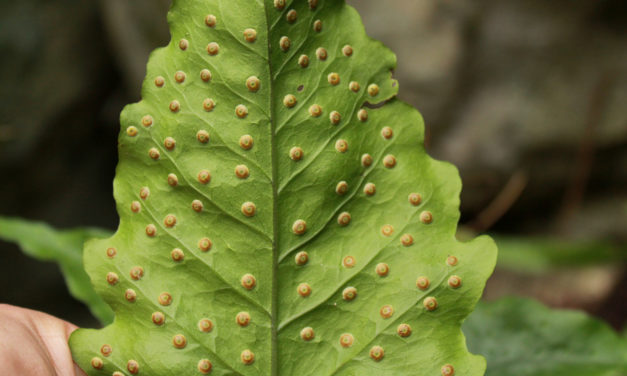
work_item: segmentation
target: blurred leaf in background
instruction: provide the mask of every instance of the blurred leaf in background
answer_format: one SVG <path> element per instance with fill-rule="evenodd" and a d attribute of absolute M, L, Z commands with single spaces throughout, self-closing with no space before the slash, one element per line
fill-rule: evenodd
<path fill-rule="evenodd" d="M 469 349 L 486 357 L 488 365 L 486 376 L 508 375 L 523 376 L 622 376 L 627 375 L 627 340 L 619 336 L 607 325 L 580 312 L 563 310 L 552 310 L 532 300 L 517 298 L 506 298 L 493 302 L 480 304 L 463 326 Z"/>
<path fill-rule="evenodd" d="M 627 291 L 623 287 L 627 281 L 627 244 L 611 237 L 601 237 L 585 236 L 578 238 L 554 234 L 532 235 L 507 234 L 492 232 L 491 234 L 500 249 L 495 272 L 488 282 L 483 298 L 489 301 L 512 295 L 534 298 L 553 308 L 567 308 L 583 310 L 607 322 L 619 331 L 627 322 Z M 460 227 L 456 237 L 461 240 L 470 239 L 477 233 L 467 225 Z"/>
<path fill-rule="evenodd" d="M 499 246 L 498 266 L 505 269 L 530 272 L 545 272 L 554 268 L 575 267 L 583 267 L 595 265 L 614 264 L 627 261 L 627 245 L 620 246 L 613 242 L 599 240 L 593 241 L 571 241 L 549 237 L 509 237 L 497 235 L 493 237 Z"/>
<path fill-rule="evenodd" d="M 20 219 L 0 217 L 0 240 L 18 243 L 23 252 L 34 258 L 41 260 L 49 260 L 57 262 L 65 278 L 66 283 L 71 295 L 88 306 L 95 317 L 104 325 L 113 322 L 113 312 L 92 287 L 90 280 L 83 268 L 82 255 L 84 242 L 92 238 L 105 238 L 111 236 L 111 232 L 105 230 L 89 228 L 58 231 L 43 223 L 26 221 Z"/>

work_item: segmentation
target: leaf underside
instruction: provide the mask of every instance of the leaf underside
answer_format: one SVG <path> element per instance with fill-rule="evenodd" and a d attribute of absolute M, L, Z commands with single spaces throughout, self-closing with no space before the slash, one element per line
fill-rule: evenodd
<path fill-rule="evenodd" d="M 83 257 L 94 286 L 115 311 L 115 323 L 101 330 L 78 330 L 70 340 L 75 361 L 91 375 L 133 374 L 160 375 L 323 375 L 483 375 L 486 361 L 468 352 L 459 326 L 474 306 L 495 263 L 496 249 L 487 236 L 462 245 L 455 238 L 461 184 L 455 167 L 429 159 L 423 148 L 423 123 L 417 111 L 396 99 L 397 83 L 390 76 L 396 57 L 380 43 L 367 38 L 358 14 L 342 0 L 296 1 L 210 0 L 175 0 L 169 14 L 172 42 L 150 56 L 141 102 L 126 107 L 121 116 L 120 159 L 113 187 L 121 224 L 113 238 L 89 242 Z M 412 335 L 398 335 L 399 325 L 408 324 Z M 429 286 L 416 287 L 420 276 L 428 277 Z"/>

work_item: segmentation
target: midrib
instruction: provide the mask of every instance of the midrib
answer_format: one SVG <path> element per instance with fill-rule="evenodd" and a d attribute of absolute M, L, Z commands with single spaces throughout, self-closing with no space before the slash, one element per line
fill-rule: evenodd
<path fill-rule="evenodd" d="M 279 233 L 278 192 L 278 155 L 276 143 L 276 137 L 275 110 L 273 70 L 272 68 L 270 34 L 271 36 L 271 22 L 268 7 L 272 7 L 272 0 L 264 0 L 264 10 L 266 18 L 267 41 L 268 47 L 268 64 L 270 83 L 270 110 L 271 142 L 272 187 L 273 203 L 273 231 L 272 254 L 272 288 L 271 311 L 271 376 L 279 376 L 278 361 L 278 326 L 277 322 L 278 316 L 278 283 Z"/>

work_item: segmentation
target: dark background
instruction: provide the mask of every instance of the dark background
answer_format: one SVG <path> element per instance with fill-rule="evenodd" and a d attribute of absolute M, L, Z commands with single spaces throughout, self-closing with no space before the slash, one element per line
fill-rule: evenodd
<path fill-rule="evenodd" d="M 428 150 L 434 157 L 455 163 L 464 181 L 461 209 L 464 228 L 504 236 L 527 237 L 552 237 L 572 242 L 589 241 L 611 242 L 624 250 L 627 238 L 627 3 L 622 0 L 386 0 L 349 0 L 361 13 L 369 35 L 386 43 L 399 56 L 396 76 L 400 82 L 400 97 L 420 109 L 426 121 Z M 45 221 L 57 227 L 98 226 L 113 229 L 118 225 L 111 189 L 117 157 L 118 115 L 125 104 L 137 101 L 149 51 L 169 41 L 165 17 L 169 0 L 22 0 L 0 3 L 0 214 Z M 531 274 L 499 269 L 487 286 L 487 299 L 513 293 L 537 297 L 551 306 L 583 308 L 620 328 L 627 315 L 625 266 L 617 263 Z M 83 325 L 97 325 L 84 306 L 70 298 L 56 265 L 27 259 L 16 246 L 0 242 L 0 301 L 39 309 Z"/>

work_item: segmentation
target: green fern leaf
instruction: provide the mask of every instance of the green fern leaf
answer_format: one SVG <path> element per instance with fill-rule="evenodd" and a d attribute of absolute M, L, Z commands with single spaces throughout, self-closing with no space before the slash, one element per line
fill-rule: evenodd
<path fill-rule="evenodd" d="M 120 160 L 114 186 L 121 223 L 113 238 L 88 243 L 84 263 L 96 289 L 116 312 L 115 323 L 102 330 L 79 330 L 70 339 L 75 359 L 90 375 L 133 374 L 158 375 L 369 375 L 482 375 L 486 366 L 483 358 L 469 354 L 459 326 L 474 306 L 495 263 L 495 245 L 485 236 L 463 245 L 455 240 L 461 182 L 453 166 L 430 159 L 423 150 L 423 122 L 416 110 L 396 99 L 397 83 L 389 77 L 396 57 L 382 45 L 366 36 L 358 14 L 341 0 L 300 1 L 208 0 L 175 0 L 169 15 L 173 42 L 151 54 L 141 102 L 128 106 L 121 115 Z"/>

